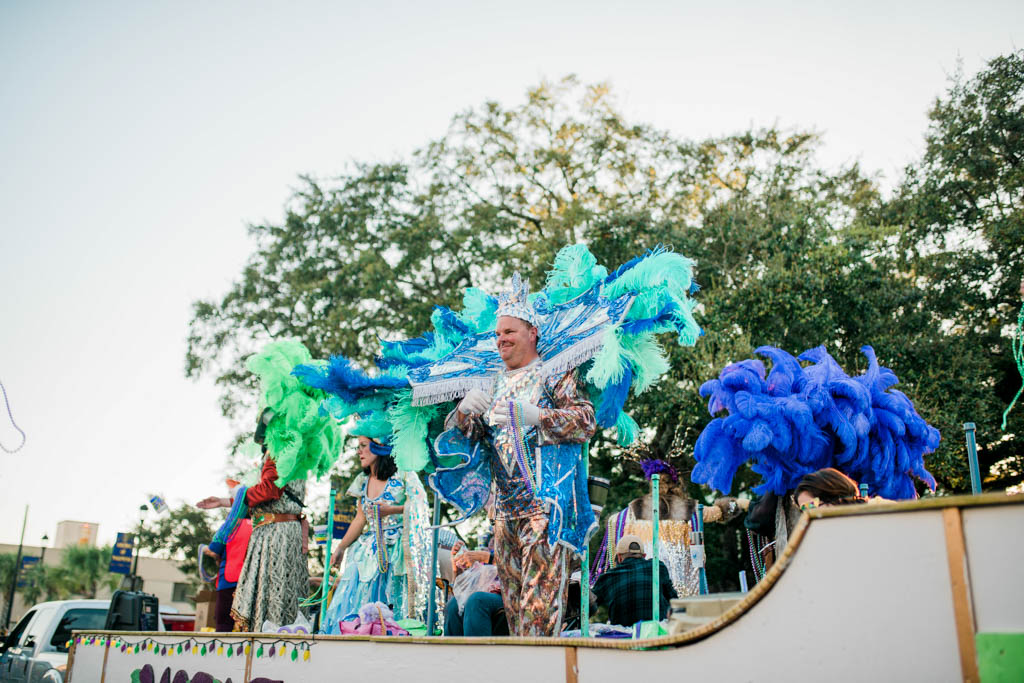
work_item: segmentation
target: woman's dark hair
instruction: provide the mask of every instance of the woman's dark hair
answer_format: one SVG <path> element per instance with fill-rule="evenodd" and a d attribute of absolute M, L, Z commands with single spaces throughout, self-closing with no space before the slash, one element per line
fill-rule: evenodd
<path fill-rule="evenodd" d="M 371 475 L 371 467 L 373 472 L 373 476 L 379 480 L 386 481 L 397 472 L 397 466 L 393 456 L 387 456 L 377 455 L 373 464 L 369 467 L 363 468 L 363 473 L 367 475 Z"/>
<path fill-rule="evenodd" d="M 795 499 L 803 490 L 820 499 L 822 504 L 835 505 L 866 503 L 866 499 L 860 496 L 857 483 L 849 477 L 834 468 L 826 468 L 806 475 L 802 478 L 793 495 Z"/>

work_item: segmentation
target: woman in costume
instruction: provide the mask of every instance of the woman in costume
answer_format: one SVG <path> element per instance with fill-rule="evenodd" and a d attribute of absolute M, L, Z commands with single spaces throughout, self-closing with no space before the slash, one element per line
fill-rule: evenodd
<path fill-rule="evenodd" d="M 829 506 L 868 503 L 867 499 L 860 495 L 857 483 L 835 468 L 824 468 L 815 472 L 805 475 L 797 486 L 793 494 L 796 504 L 803 510 Z"/>
<path fill-rule="evenodd" d="M 350 547 L 349 560 L 335 587 L 322 630 L 326 633 L 339 633 L 339 623 L 355 613 L 366 603 L 380 602 L 390 605 L 397 619 L 418 617 L 426 588 L 422 568 L 426 538 L 426 500 L 424 488 L 415 473 L 400 473 L 392 456 L 392 447 L 382 440 L 369 438 L 358 425 L 354 431 L 358 436 L 358 457 L 363 471 L 351 484 L 346 494 L 359 500 L 356 516 L 332 557 L 332 565 L 339 566 Z"/>
<path fill-rule="evenodd" d="M 294 341 L 272 342 L 247 360 L 246 367 L 260 379 L 263 406 L 253 439 L 262 451 L 263 459 L 258 481 L 236 493 L 239 503 L 238 517 L 251 517 L 252 532 L 232 603 L 231 614 L 238 631 L 260 631 L 266 621 L 282 626 L 293 623 L 298 615 L 300 601 L 308 595 L 309 586 L 306 559 L 307 527 L 301 517 L 307 477 L 313 472 L 318 478 L 326 474 L 337 458 L 340 435 L 337 423 L 331 418 L 317 415 L 324 393 L 301 383 L 291 372 L 298 365 L 312 362 L 311 355 L 302 344 Z M 256 448 L 251 442 L 243 448 Z"/>
<path fill-rule="evenodd" d="M 244 564 L 237 585 L 231 613 L 236 625 L 236 631 L 261 631 L 265 620 L 280 626 L 293 623 L 298 616 L 299 602 L 308 594 L 308 573 L 304 540 L 302 534 L 301 516 L 306 485 L 305 479 L 292 481 L 282 488 L 275 485 L 278 475 L 276 464 L 269 454 L 265 454 L 259 483 L 247 489 L 244 502 L 249 506 L 253 529 Z"/>

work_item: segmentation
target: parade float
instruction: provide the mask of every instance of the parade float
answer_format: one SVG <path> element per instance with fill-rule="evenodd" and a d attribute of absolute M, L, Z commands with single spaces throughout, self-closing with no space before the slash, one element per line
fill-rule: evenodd
<path fill-rule="evenodd" d="M 1024 545 L 1006 542 L 1024 529 L 1024 497 L 988 494 L 804 511 L 785 550 L 763 579 L 735 604 L 697 628 L 653 639 L 548 638 L 544 639 L 333 636 L 279 634 L 137 633 L 93 631 L 75 633 L 66 680 L 75 682 L 290 683 L 399 677 L 405 680 L 446 683 L 472 676 L 497 683 L 529 681 L 589 682 L 632 680 L 636 675 L 673 680 L 685 673 L 728 681 L 795 679 L 809 674 L 837 681 L 886 680 L 955 681 L 999 680 L 999 670 L 1019 670 L 1024 643 L 1024 589 L 1013 577 L 1015 567 L 1024 566 Z M 706 613 L 728 601 L 709 596 L 699 605 Z"/>
<path fill-rule="evenodd" d="M 760 358 L 733 363 L 701 388 L 713 418 L 696 445 L 693 479 L 727 495 L 738 467 L 747 464 L 762 478 L 754 491 L 779 497 L 775 518 L 783 537 L 770 568 L 760 567 L 752 551 L 756 584 L 742 593 L 709 595 L 701 571 L 701 524 L 738 513 L 735 499 L 707 506 L 682 496 L 659 498 L 659 481 L 674 474 L 661 463 L 642 461 L 652 491 L 606 519 L 604 542 L 591 572 L 585 553 L 581 576 L 593 577 L 613 562 L 607 551 L 627 529 L 643 537 L 656 565 L 659 556 L 677 565 L 680 597 L 667 617 L 667 629 L 638 629 L 633 638 L 466 638 L 427 636 L 322 635 L 306 633 L 179 633 L 84 631 L 73 634 L 66 680 L 81 683 L 256 683 L 388 678 L 428 682 L 473 679 L 492 681 L 622 681 L 641 675 L 655 677 L 707 676 L 723 681 L 778 680 L 808 676 L 833 680 L 1018 680 L 1024 664 L 1024 589 L 1011 577 L 1024 562 L 1024 546 L 1010 542 L 1024 526 L 1024 495 L 918 496 L 918 490 L 935 488 L 922 458 L 938 444 L 939 434 L 919 416 L 907 396 L 891 388 L 897 380 L 865 346 L 868 371 L 852 378 L 820 347 L 795 356 L 766 346 L 756 352 L 773 363 L 769 373 Z M 657 249 L 608 274 L 581 248 L 563 252 L 538 304 L 552 314 L 541 356 L 561 369 L 580 367 L 602 427 L 616 429 L 619 446 L 632 446 L 641 430 L 624 410 L 627 396 L 647 389 L 668 367 L 653 335 L 672 329 L 684 345 L 697 341 L 688 261 Z M 295 375 L 324 394 L 323 411 L 339 419 L 376 411 L 388 416 L 401 469 L 438 474 L 453 466 L 431 449 L 441 404 L 488 383 L 495 362 L 489 346 L 495 306 L 490 296 L 472 289 L 461 313 L 437 309 L 432 332 L 413 340 L 383 343 L 376 374 L 367 374 L 346 358 L 304 365 Z M 837 467 L 860 480 L 874 503 L 798 510 L 787 495 L 803 475 L 823 467 Z"/>

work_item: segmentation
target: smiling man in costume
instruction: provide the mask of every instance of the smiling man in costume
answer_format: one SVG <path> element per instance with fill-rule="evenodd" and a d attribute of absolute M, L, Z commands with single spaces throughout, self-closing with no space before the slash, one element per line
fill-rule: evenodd
<path fill-rule="evenodd" d="M 528 301 L 528 289 L 516 273 L 510 291 L 500 296 L 495 330 L 497 349 L 506 368 L 496 375 L 491 393 L 476 389 L 468 392 L 448 419 L 448 427 L 455 427 L 473 443 L 490 451 L 490 466 L 495 494 L 495 561 L 502 586 L 502 596 L 512 635 L 549 636 L 559 634 L 567 575 L 567 551 L 579 543 L 562 539 L 568 529 L 585 536 L 594 522 L 580 474 L 581 444 L 588 442 L 596 430 L 594 406 L 581 390 L 575 370 L 548 376 L 536 349 L 541 318 Z"/>

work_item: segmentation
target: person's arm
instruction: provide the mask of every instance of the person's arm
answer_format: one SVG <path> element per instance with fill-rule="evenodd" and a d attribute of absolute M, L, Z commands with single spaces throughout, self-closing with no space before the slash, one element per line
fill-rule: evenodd
<path fill-rule="evenodd" d="M 215 509 L 221 507 L 230 507 L 232 503 L 231 498 L 212 496 L 210 496 L 196 503 L 195 506 L 201 509 Z"/>
<path fill-rule="evenodd" d="M 405 505 L 393 505 L 383 504 L 379 506 L 379 512 L 381 517 L 385 517 L 390 515 L 403 514 Z"/>
<path fill-rule="evenodd" d="M 261 473 L 261 477 L 259 483 L 247 489 L 245 496 L 246 503 L 250 506 L 280 499 L 282 495 L 282 490 L 274 483 L 278 477 L 276 465 L 271 457 L 267 456 L 264 461 Z"/>
<path fill-rule="evenodd" d="M 549 391 L 556 407 L 540 409 L 540 427 L 548 435 L 556 441 L 563 443 L 587 443 L 596 432 L 596 422 L 593 404 L 579 386 L 575 369 L 562 376 Z"/>
<path fill-rule="evenodd" d="M 361 506 L 358 507 L 357 512 L 346 533 L 339 543 L 333 554 L 331 562 L 331 566 L 340 566 L 346 550 L 360 535 L 366 523 L 366 518 Z"/>
<path fill-rule="evenodd" d="M 483 421 L 482 416 L 490 405 L 490 398 L 485 392 L 475 389 L 468 392 L 453 411 L 447 417 L 445 423 L 446 430 L 456 426 L 469 439 L 478 440 L 484 437 L 487 428 Z"/>
<path fill-rule="evenodd" d="M 602 574 L 597 580 L 590 590 L 590 600 L 591 606 L 606 604 L 606 597 L 604 594 L 607 586 L 606 575 Z"/>

